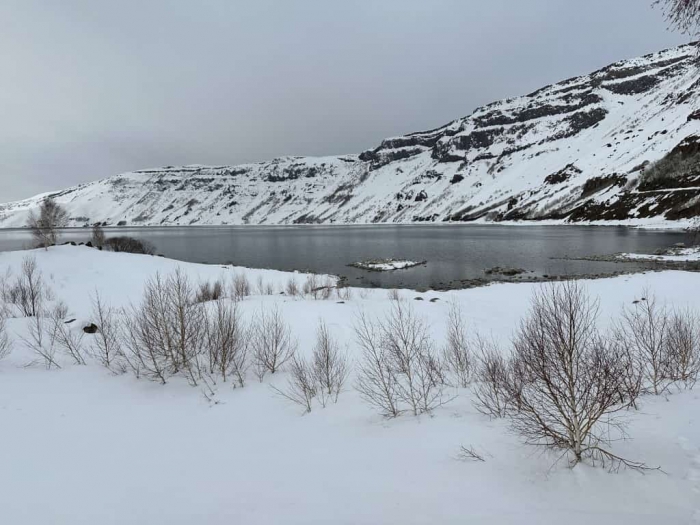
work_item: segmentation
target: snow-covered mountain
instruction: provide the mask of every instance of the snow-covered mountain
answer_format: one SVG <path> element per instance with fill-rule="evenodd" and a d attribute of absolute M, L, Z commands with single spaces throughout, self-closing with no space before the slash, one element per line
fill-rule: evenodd
<path fill-rule="evenodd" d="M 529 95 L 492 103 L 437 129 L 384 140 L 378 147 L 359 154 L 317 158 L 287 157 L 261 163 L 232 166 L 188 166 L 141 170 L 74 187 L 51 194 L 68 209 L 74 227 L 93 223 L 139 225 L 343 223 L 535 220 L 582 221 L 677 221 L 700 215 L 700 175 L 646 187 L 637 184 L 647 162 L 658 160 L 673 150 L 694 153 L 700 148 L 700 70 L 697 45 L 688 45 L 616 63 L 589 75 L 573 78 L 541 89 Z M 30 210 L 37 207 L 43 195 L 0 206 L 0 227 L 23 226 Z"/>

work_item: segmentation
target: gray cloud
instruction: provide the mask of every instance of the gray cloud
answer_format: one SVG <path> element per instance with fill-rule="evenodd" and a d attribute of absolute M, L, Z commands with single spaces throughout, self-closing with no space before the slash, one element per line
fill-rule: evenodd
<path fill-rule="evenodd" d="M 682 43 L 688 39 L 667 31 L 659 12 L 648 7 L 652 0 L 384 0 L 235 0 L 63 1 L 5 0 L 0 5 L 0 71 L 4 80 L 0 95 L 0 202 L 140 168 L 186 163 L 229 164 L 263 160 L 282 155 L 322 155 L 361 152 L 388 136 L 435 127 L 471 112 L 476 106 L 501 98 L 523 94 L 553 82 L 607 65 L 611 62 Z"/>

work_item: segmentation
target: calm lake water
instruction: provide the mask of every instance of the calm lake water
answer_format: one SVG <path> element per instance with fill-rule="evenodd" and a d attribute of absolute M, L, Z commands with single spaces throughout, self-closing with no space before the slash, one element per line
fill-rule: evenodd
<path fill-rule="evenodd" d="M 691 242 L 690 236 L 684 232 L 639 230 L 620 227 L 460 225 L 400 225 L 306 226 L 279 226 L 108 228 L 107 235 L 128 235 L 148 240 L 156 245 L 157 252 L 171 258 L 200 263 L 232 263 L 240 266 L 286 270 L 307 270 L 346 276 L 349 284 L 361 286 L 406 287 L 420 289 L 457 285 L 459 281 L 485 277 L 484 270 L 497 266 L 517 267 L 531 271 L 536 275 L 577 275 L 643 268 L 642 264 L 620 264 L 605 262 L 565 260 L 560 258 L 578 257 L 626 252 L 651 253 L 679 242 Z M 370 272 L 348 267 L 348 264 L 362 260 L 388 257 L 429 261 L 425 266 L 390 272 Z M 0 229 L 0 251 L 21 249 L 31 245 L 31 237 L 26 230 Z M 88 229 L 66 229 L 60 241 L 87 241 L 91 235 Z"/>

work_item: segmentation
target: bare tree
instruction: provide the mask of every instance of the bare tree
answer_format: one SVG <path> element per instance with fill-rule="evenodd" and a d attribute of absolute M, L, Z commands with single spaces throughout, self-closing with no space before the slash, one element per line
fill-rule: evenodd
<path fill-rule="evenodd" d="M 465 388 L 469 385 L 471 379 L 473 364 L 473 353 L 471 347 L 471 343 L 469 339 L 464 321 L 464 314 L 460 306 L 457 302 L 453 302 L 450 306 L 448 314 L 447 337 L 446 343 L 443 352 L 443 359 L 454 379 L 454 383 L 458 386 Z"/>
<path fill-rule="evenodd" d="M 98 359 L 101 364 L 113 372 L 118 373 L 122 373 L 126 371 L 125 364 L 123 361 L 123 351 L 122 347 L 120 326 L 117 316 L 117 312 L 110 306 L 104 303 L 98 291 L 96 291 L 92 299 L 92 315 L 95 320 L 98 327 L 97 333 L 95 334 L 93 355 Z"/>
<path fill-rule="evenodd" d="M 325 407 L 328 400 L 331 399 L 336 402 L 349 373 L 349 368 L 347 356 L 341 352 L 339 343 L 331 334 L 326 324 L 321 320 L 317 329 L 316 340 L 312 358 L 313 376 L 317 385 L 320 403 Z"/>
<path fill-rule="evenodd" d="M 508 414 L 514 429 L 530 444 L 560 449 L 572 455 L 572 466 L 585 459 L 610 463 L 615 469 L 622 465 L 633 468 L 646 468 L 643 464 L 625 460 L 603 447 L 610 442 L 612 429 L 622 430 L 622 420 L 615 414 L 625 407 L 619 404 L 618 384 L 625 376 L 624 355 L 617 355 L 615 346 L 608 344 L 597 332 L 598 303 L 589 298 L 579 284 L 571 282 L 549 286 L 536 293 L 533 299 L 529 317 L 523 321 L 514 343 L 513 372 L 519 379 L 511 389 L 511 395 L 516 401 L 518 410 Z"/>
<path fill-rule="evenodd" d="M 696 35 L 700 24 L 700 0 L 655 0 L 653 6 L 660 6 L 667 21 L 671 27 L 685 34 L 692 35 Z"/>
<path fill-rule="evenodd" d="M 232 302 L 220 299 L 215 302 L 214 312 L 209 315 L 207 326 L 207 342 L 209 370 L 212 374 L 216 372 L 220 374 L 224 382 L 229 378 L 233 378 L 234 384 L 243 388 L 248 364 L 249 333 L 245 325 L 237 302 Z"/>
<path fill-rule="evenodd" d="M 59 229 L 65 227 L 68 221 L 68 212 L 51 197 L 46 197 L 42 202 L 40 206 L 38 216 L 35 211 L 31 211 L 27 223 L 36 242 L 37 246 L 46 248 L 56 244 L 59 236 Z"/>
<path fill-rule="evenodd" d="M 270 310 L 261 310 L 256 316 L 253 322 L 251 336 L 251 346 L 253 354 L 254 368 L 256 375 L 261 382 L 267 373 L 275 374 L 288 361 L 294 356 L 297 348 L 297 341 L 293 338 L 290 327 L 283 319 L 279 307 L 275 306 Z"/>
<path fill-rule="evenodd" d="M 101 249 L 104 247 L 106 239 L 104 231 L 102 227 L 99 223 L 95 223 L 92 228 L 91 243 L 94 247 Z"/>

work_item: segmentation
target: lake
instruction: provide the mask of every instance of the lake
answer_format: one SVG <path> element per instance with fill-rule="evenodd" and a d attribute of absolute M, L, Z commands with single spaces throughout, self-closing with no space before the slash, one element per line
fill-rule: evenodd
<path fill-rule="evenodd" d="M 160 254 L 180 260 L 204 263 L 232 263 L 239 266 L 285 270 L 305 270 L 346 276 L 350 285 L 361 286 L 401 287 L 420 289 L 456 286 L 460 281 L 486 277 L 484 271 L 495 266 L 524 268 L 534 275 L 579 275 L 645 268 L 644 264 L 600 262 L 563 259 L 624 252 L 650 253 L 680 242 L 691 243 L 690 234 L 678 231 L 644 230 L 618 227 L 564 226 L 442 225 L 278 226 L 250 226 L 106 228 L 107 236 L 128 235 L 153 242 Z M 357 261 L 387 257 L 428 261 L 427 265 L 393 272 L 370 272 L 346 266 Z M 27 230 L 0 228 L 0 251 L 15 250 L 31 246 L 31 236 Z M 91 237 L 89 229 L 73 228 L 64 230 L 60 241 L 85 242 Z"/>

